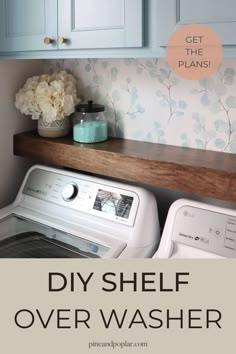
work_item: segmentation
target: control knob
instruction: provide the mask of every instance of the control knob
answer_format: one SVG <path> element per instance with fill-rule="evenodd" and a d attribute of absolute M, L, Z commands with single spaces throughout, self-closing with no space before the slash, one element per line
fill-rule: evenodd
<path fill-rule="evenodd" d="M 79 188 L 78 190 L 78 186 L 74 183 L 69 183 L 65 185 L 62 191 L 62 198 L 66 201 L 71 201 L 75 199 L 78 194 Z"/>

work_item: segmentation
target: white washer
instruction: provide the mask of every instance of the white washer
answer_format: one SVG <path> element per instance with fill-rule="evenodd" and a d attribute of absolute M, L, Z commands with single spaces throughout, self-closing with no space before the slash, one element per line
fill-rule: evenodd
<path fill-rule="evenodd" d="M 185 199 L 180 199 L 173 203 L 169 210 L 159 248 L 153 258 L 236 258 L 236 211 Z"/>
<path fill-rule="evenodd" d="M 158 247 L 160 235 L 157 205 L 154 195 L 145 189 L 125 184 L 114 182 L 77 173 L 37 165 L 29 169 L 14 203 L 0 210 L 0 258 L 118 258 L 141 257 L 152 257 Z"/>

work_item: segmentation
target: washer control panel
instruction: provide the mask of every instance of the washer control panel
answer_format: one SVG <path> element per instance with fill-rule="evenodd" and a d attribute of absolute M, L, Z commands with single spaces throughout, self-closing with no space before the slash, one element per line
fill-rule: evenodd
<path fill-rule="evenodd" d="M 37 168 L 37 169 L 32 170 L 23 188 L 23 194 L 42 200 L 83 212 L 106 219 L 131 226 L 133 227 L 139 204 L 139 197 L 134 191 L 125 189 L 126 185 L 124 185 L 124 189 L 115 187 L 115 182 L 113 182 L 109 185 L 110 182 L 96 177 L 96 182 L 92 177 L 79 174 L 74 174 L 70 175 L 48 171 Z M 132 190 L 132 186 L 129 186 Z"/>
<path fill-rule="evenodd" d="M 177 242 L 212 253 L 228 258 L 236 258 L 236 217 L 195 207 L 183 206 L 178 210 L 176 214 L 172 231 L 172 239 Z"/>

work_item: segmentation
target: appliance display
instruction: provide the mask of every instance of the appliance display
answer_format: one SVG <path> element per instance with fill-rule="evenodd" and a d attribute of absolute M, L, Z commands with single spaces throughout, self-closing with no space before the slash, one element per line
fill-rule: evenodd
<path fill-rule="evenodd" d="M 133 200 L 134 198 L 130 196 L 124 195 L 117 193 L 111 192 L 101 189 L 99 189 L 95 200 L 94 207 L 95 210 L 98 210 L 104 213 L 110 214 L 123 218 L 128 219 L 130 214 L 130 211 L 132 207 Z"/>

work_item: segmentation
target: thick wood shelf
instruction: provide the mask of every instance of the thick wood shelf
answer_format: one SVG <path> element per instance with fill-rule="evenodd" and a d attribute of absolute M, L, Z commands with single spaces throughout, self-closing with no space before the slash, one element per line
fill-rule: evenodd
<path fill-rule="evenodd" d="M 36 160 L 79 170 L 151 185 L 210 197 L 220 199 L 232 201 L 236 201 L 236 155 L 231 154 L 207 151 L 134 141 L 112 138 L 105 142 L 96 144 L 78 144 L 73 141 L 71 136 L 57 139 L 49 139 L 38 136 L 37 132 L 29 132 L 25 133 L 14 135 L 14 154 L 26 157 Z"/>

